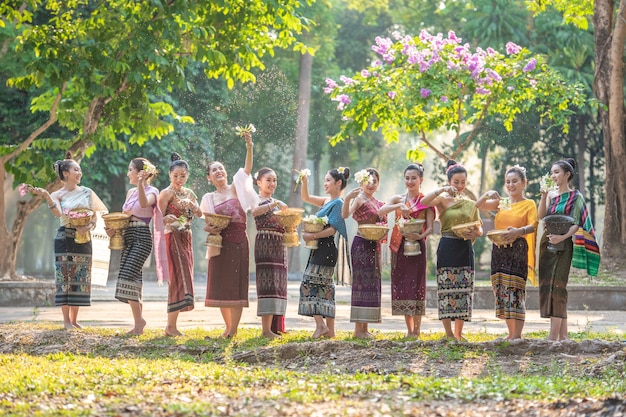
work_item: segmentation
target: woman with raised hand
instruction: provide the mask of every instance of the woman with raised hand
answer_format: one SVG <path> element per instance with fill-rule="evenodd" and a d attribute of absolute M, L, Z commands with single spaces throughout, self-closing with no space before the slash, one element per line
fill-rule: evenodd
<path fill-rule="evenodd" d="M 367 240 L 357 234 L 354 238 L 351 246 L 352 278 L 352 285 L 350 322 L 355 323 L 354 338 L 372 339 L 375 337 L 368 331 L 368 323 L 381 323 L 381 241 Z M 342 215 L 345 220 L 351 215 L 358 224 L 376 224 L 382 220 L 377 211 L 384 203 L 376 199 L 374 195 L 379 186 L 380 176 L 379 172 L 373 168 L 368 168 L 360 172 L 366 177 L 360 180 L 360 186 L 352 190 L 346 194 L 342 210 Z"/>
<path fill-rule="evenodd" d="M 77 321 L 80 306 L 90 306 L 92 255 L 92 244 L 91 239 L 84 243 L 76 242 L 76 236 L 87 234 L 95 227 L 98 212 L 108 211 L 105 206 L 95 192 L 88 188 L 79 185 L 82 177 L 82 171 L 78 163 L 72 159 L 71 153 L 67 152 L 65 159 L 56 161 L 53 166 L 56 173 L 63 184 L 62 188 L 50 194 L 43 188 L 31 188 L 32 193 L 44 197 L 53 215 L 60 218 L 60 225 L 54 242 L 55 260 L 55 306 L 61 306 L 65 330 L 82 327 Z M 71 227 L 72 210 L 88 209 L 93 212 L 90 223 L 85 226 Z"/>
<path fill-rule="evenodd" d="M 437 278 L 439 318 L 442 322 L 447 338 L 451 339 L 464 340 L 462 333 L 465 321 L 471 321 L 473 302 L 473 292 L 475 277 L 475 270 L 473 240 L 482 235 L 482 222 L 474 201 L 469 200 L 463 196 L 467 180 L 467 171 L 464 166 L 450 159 L 447 163 L 446 173 L 449 185 L 439 188 L 423 197 L 422 204 L 436 207 L 441 225 L 441 237 L 437 252 Z M 466 228 L 460 232 L 461 237 L 452 231 L 454 226 L 472 222 L 476 222 L 476 226 Z M 454 331 L 451 327 L 454 320 Z"/>
<path fill-rule="evenodd" d="M 283 243 L 283 234 L 285 230 L 278 221 L 275 212 L 287 206 L 282 201 L 272 198 L 277 186 L 277 175 L 271 168 L 263 167 L 255 174 L 254 178 L 259 189 L 259 205 L 251 210 L 257 229 L 254 252 L 256 267 L 257 315 L 261 317 L 262 323 L 262 336 L 269 338 L 279 337 L 279 333 L 284 333 L 284 318 L 287 306 L 287 250 Z M 273 323 L 277 323 L 277 327 L 273 329 Z"/>
<path fill-rule="evenodd" d="M 537 224 L 537 209 L 534 201 L 525 198 L 524 193 L 527 183 L 526 172 L 525 168 L 516 165 L 507 169 L 505 176 L 505 187 L 509 196 L 502 199 L 497 191 L 491 190 L 487 192 L 477 200 L 476 207 L 482 210 L 497 211 L 495 216 L 494 223 L 496 230 L 506 230 L 502 235 L 502 241 L 504 245 L 493 244 L 491 260 L 491 282 L 495 300 L 495 310 L 497 318 L 505 320 L 509 333 L 506 339 L 521 339 L 525 318 L 526 309 L 525 302 L 527 280 L 535 281 L 534 267 L 535 263 L 535 245 L 536 239 L 535 232 Z"/>
<path fill-rule="evenodd" d="M 170 185 L 159 193 L 158 204 L 159 208 L 163 215 L 169 272 L 168 292 L 167 323 L 165 330 L 166 336 L 179 336 L 183 334 L 177 329 L 177 319 L 180 312 L 189 311 L 194 308 L 194 294 L 193 273 L 194 263 L 192 239 L 190 224 L 195 216 L 200 217 L 202 213 L 198 204 L 196 194 L 185 185 L 189 177 L 189 165 L 176 153 L 172 153 L 169 171 Z"/>
<path fill-rule="evenodd" d="M 214 213 L 231 217 L 228 226 L 221 231 L 222 246 L 219 255 L 209 250 L 208 276 L 205 306 L 219 308 L 226 327 L 221 337 L 230 338 L 236 335 L 244 306 L 248 308 L 249 272 L 249 243 L 246 231 L 246 212 L 258 206 L 258 197 L 252 186 L 251 172 L 253 163 L 253 145 L 251 133 L 248 131 L 242 134 L 246 142 L 246 155 L 245 164 L 233 177 L 232 184 L 228 184 L 227 173 L 222 163 L 215 161 L 208 164 L 206 172 L 208 182 L 215 187 L 216 191 L 205 194 L 202 199 L 201 205 L 203 213 Z M 206 225 L 204 230 L 212 234 L 219 234 L 221 229 L 212 225 Z"/>
<path fill-rule="evenodd" d="M 404 181 L 406 189 L 406 193 L 394 196 L 378 211 L 381 216 L 395 210 L 395 216 L 396 224 L 393 228 L 390 244 L 392 255 L 391 281 L 392 285 L 392 315 L 404 315 L 407 328 L 407 337 L 414 338 L 419 337 L 421 330 L 421 320 L 426 311 L 426 271 L 427 263 L 425 238 L 432 233 L 435 214 L 434 209 L 422 204 L 423 195 L 421 189 L 424 171 L 422 164 L 414 163 L 408 165 L 404 171 Z M 402 233 L 397 223 L 404 219 L 424 219 L 425 223 L 420 233 Z M 418 241 L 420 246 L 420 255 L 404 255 L 404 244 L 406 239 Z"/>
<path fill-rule="evenodd" d="M 347 234 L 345 222 L 342 216 L 343 201 L 340 196 L 346 185 L 351 171 L 346 166 L 328 171 L 324 178 L 324 189 L 328 197 L 309 195 L 307 175 L 302 177 L 301 195 L 303 202 L 311 204 L 320 208 L 315 215 L 320 218 L 327 217 L 329 222 L 322 231 L 314 233 L 303 232 L 302 236 L 305 241 L 318 240 L 318 248 L 311 251 L 300 288 L 300 296 L 298 314 L 315 318 L 316 328 L 313 334 L 313 338 L 327 337 L 331 338 L 335 337 L 335 290 L 333 277 L 338 258 L 338 250 L 334 240 L 335 233 L 339 232 L 342 237 L 347 240 Z"/>
<path fill-rule="evenodd" d="M 130 305 L 135 326 L 127 333 L 133 335 L 142 335 L 146 322 L 142 314 L 143 265 L 154 248 L 157 270 L 158 281 L 162 282 L 164 278 L 163 270 L 167 267 L 167 258 L 161 258 L 161 253 L 165 254 L 163 234 L 163 220 L 161 212 L 158 207 L 159 190 L 150 185 L 157 173 L 156 167 L 145 158 L 133 158 L 129 164 L 127 174 L 130 184 L 136 186 L 127 192 L 122 211 L 131 216 L 127 227 L 123 231 L 124 247 L 120 256 L 120 267 L 116 287 L 115 298 Z M 154 239 L 148 225 L 154 217 Z M 106 228 L 107 233 L 111 235 L 113 231 Z"/>
<path fill-rule="evenodd" d="M 550 318 L 550 329 L 549 340 L 556 341 L 568 340 L 567 317 L 567 306 L 568 296 L 566 287 L 568 282 L 570 267 L 585 269 L 590 276 L 597 276 L 600 260 L 599 248 L 595 238 L 595 233 L 584 198 L 579 191 L 570 186 L 576 167 L 575 159 L 569 158 L 554 162 L 551 168 L 551 178 L 555 185 L 555 189 L 542 189 L 538 210 L 538 217 L 542 219 L 548 215 L 565 215 L 574 218 L 574 223 L 565 234 L 561 235 L 545 233 L 541 239 L 538 271 L 539 279 L 539 290 L 540 312 L 541 317 Z M 548 244 L 556 245 L 564 242 L 564 249 L 559 251 L 548 250 Z"/>

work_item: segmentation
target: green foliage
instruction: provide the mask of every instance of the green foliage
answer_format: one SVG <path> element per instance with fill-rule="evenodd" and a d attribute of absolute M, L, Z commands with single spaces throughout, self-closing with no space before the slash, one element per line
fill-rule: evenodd
<path fill-rule="evenodd" d="M 543 57 L 533 57 L 527 49 L 511 46 L 512 50 L 504 55 L 492 49 L 471 51 L 451 31 L 447 38 L 422 33 L 419 37 L 395 35 L 395 42 L 388 38 L 377 38 L 375 49 L 381 56 L 381 60 L 351 78 L 344 77 L 341 87 L 330 81 L 328 88 L 332 99 L 338 102 L 344 121 L 339 132 L 331 140 L 334 144 L 347 138 L 359 135 L 368 129 L 379 130 L 388 142 L 398 141 L 398 128 L 411 132 L 419 132 L 423 135 L 442 128 L 459 132 L 462 124 L 473 124 L 475 129 L 487 116 L 497 116 L 509 131 L 517 115 L 532 110 L 538 112 L 542 120 L 558 125 L 566 132 L 569 128 L 567 116 L 572 113 L 571 106 L 582 106 L 583 100 L 579 85 L 568 85 L 557 72 L 547 66 Z M 459 142 L 457 151 L 463 147 Z"/>
<path fill-rule="evenodd" d="M 96 146 L 112 150 L 125 150 L 128 143 L 142 145 L 151 139 L 161 138 L 173 131 L 175 123 L 192 123 L 193 118 L 178 114 L 163 98 L 176 89 L 191 89 L 185 70 L 192 63 L 200 63 L 208 77 L 224 79 L 230 88 L 238 81 L 249 82 L 255 80 L 254 69 L 264 69 L 263 57 L 273 55 L 275 49 L 293 46 L 296 51 L 308 51 L 306 47 L 295 39 L 307 20 L 297 12 L 301 2 L 286 0 L 277 2 L 253 1 L 194 2 L 190 1 L 163 2 L 157 1 L 111 1 L 94 3 L 86 0 L 59 1 L 47 0 L 5 4 L 0 11 L 2 20 L 15 36 L 6 57 L 22 57 L 23 66 L 11 69 L 8 87 L 24 91 L 38 91 L 32 100 L 32 111 L 48 112 L 57 94 L 64 95 L 56 114 L 59 125 L 72 132 L 66 138 L 66 147 L 78 140 L 87 140 Z M 21 179 L 30 168 L 13 162 L 6 167 Z M 20 13 L 15 9 L 23 4 L 28 7 Z M 26 138 L 22 136 L 12 143 L 16 146 Z"/>

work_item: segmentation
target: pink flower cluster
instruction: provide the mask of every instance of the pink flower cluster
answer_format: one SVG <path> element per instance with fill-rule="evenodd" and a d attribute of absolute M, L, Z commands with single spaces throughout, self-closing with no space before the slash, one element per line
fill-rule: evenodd
<path fill-rule="evenodd" d="M 29 192 L 31 191 L 32 187 L 31 185 L 24 183 L 22 183 L 19 187 L 18 189 L 20 196 L 24 196 Z"/>
<path fill-rule="evenodd" d="M 73 210 L 65 210 L 64 213 L 66 217 L 71 218 L 78 218 L 91 217 L 94 213 L 89 210 L 83 210 L 79 211 Z"/>

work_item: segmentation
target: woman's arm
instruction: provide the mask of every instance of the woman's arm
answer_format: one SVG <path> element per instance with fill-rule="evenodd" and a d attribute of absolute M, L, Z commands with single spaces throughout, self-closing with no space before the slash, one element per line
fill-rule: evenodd
<path fill-rule="evenodd" d="M 283 207 L 284 203 L 283 205 L 280 204 L 282 203 L 277 200 L 275 200 L 271 202 L 265 202 L 256 207 L 254 207 L 251 211 L 251 213 L 253 217 L 257 217 L 261 215 L 263 215 L 273 210 L 277 207 Z"/>
<path fill-rule="evenodd" d="M 248 176 L 249 175 L 250 175 L 252 170 L 253 164 L 253 144 L 250 132 L 246 132 L 245 131 L 244 136 L 246 143 L 246 157 L 245 161 L 244 170 Z"/>
<path fill-rule="evenodd" d="M 336 233 L 336 229 L 334 227 L 330 226 L 317 233 L 303 232 L 302 235 L 303 239 L 306 241 L 319 239 L 327 237 L 332 236 Z"/>
<path fill-rule="evenodd" d="M 301 196 L 302 200 L 307 203 L 312 204 L 319 207 L 323 206 L 326 201 L 325 197 L 310 195 L 308 188 L 308 179 L 307 175 L 302 177 Z"/>
<path fill-rule="evenodd" d="M 342 216 L 345 220 L 347 218 L 357 210 L 363 203 L 359 197 L 361 190 L 360 188 L 356 188 L 347 193 L 344 199 L 344 203 L 342 207 Z"/>
<path fill-rule="evenodd" d="M 548 197 L 549 191 L 542 190 L 541 193 L 541 198 L 539 203 L 538 204 L 538 218 L 541 219 L 546 216 L 548 209 L 548 201 L 549 201 Z"/>
<path fill-rule="evenodd" d="M 500 197 L 497 191 L 493 190 L 489 190 L 484 194 L 477 200 L 475 204 L 478 209 L 485 210 L 497 210 L 500 202 Z"/>
<path fill-rule="evenodd" d="M 392 197 L 389 201 L 379 208 L 377 214 L 381 218 L 392 211 L 405 208 L 408 213 L 408 207 L 403 203 L 404 195 L 397 195 Z"/>

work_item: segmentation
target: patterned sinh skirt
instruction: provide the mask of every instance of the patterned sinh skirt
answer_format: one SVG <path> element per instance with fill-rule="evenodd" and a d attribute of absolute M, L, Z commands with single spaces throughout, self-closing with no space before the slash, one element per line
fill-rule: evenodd
<path fill-rule="evenodd" d="M 329 237 L 318 240 L 318 249 L 311 251 L 300 288 L 300 297 L 298 309 L 298 314 L 305 316 L 313 316 L 318 315 L 331 318 L 335 318 L 335 289 L 333 279 L 334 272 L 338 256 L 338 251 L 334 241 L 334 236 Z"/>
<path fill-rule="evenodd" d="M 194 296 L 193 273 L 194 261 L 192 247 L 192 234 L 190 230 L 174 231 L 165 234 L 169 271 L 170 278 L 168 284 L 168 298 L 167 313 L 187 311 L 194 309 Z"/>
<path fill-rule="evenodd" d="M 116 287 L 115 298 L 126 303 L 130 301 L 142 302 L 142 271 L 145 263 L 152 250 L 153 244 L 152 236 L 149 228 L 147 224 L 141 221 L 132 221 L 129 225 L 123 232 L 124 244 L 124 248 L 121 253 L 119 274 Z"/>
<path fill-rule="evenodd" d="M 538 273 L 539 279 L 539 290 L 540 312 L 541 317 L 547 318 L 551 317 L 562 318 L 567 318 L 567 309 L 568 295 L 566 287 L 567 286 L 573 253 L 573 242 L 570 238 L 565 241 L 565 249 L 558 252 L 553 252 L 546 250 L 549 242 L 545 234 L 541 241 Z"/>
<path fill-rule="evenodd" d="M 525 306 L 526 284 L 528 273 L 528 265 L 527 254 L 528 246 L 527 241 L 523 238 L 518 238 L 513 242 L 512 246 L 504 247 L 499 247 L 493 244 L 491 263 L 491 282 L 495 300 L 495 312 L 497 318 L 504 319 L 510 319 L 525 320 L 526 307 Z"/>
<path fill-rule="evenodd" d="M 207 288 L 205 306 L 209 307 L 242 308 L 249 306 L 248 296 L 249 284 L 249 242 L 245 232 L 246 224 L 231 222 L 222 232 L 222 246 L 220 255 L 209 258 Z"/>
<path fill-rule="evenodd" d="M 75 233 L 75 229 L 70 228 L 66 228 L 62 226 L 57 231 L 54 243 L 55 259 L 55 283 L 56 287 L 55 300 L 55 306 L 90 306 L 91 278 L 92 254 L 92 245 L 91 241 L 83 244 L 78 244 L 74 241 Z"/>
<path fill-rule="evenodd" d="M 359 236 L 355 236 L 351 247 L 352 275 L 351 310 L 350 318 L 350 322 L 371 323 L 377 323 L 381 322 L 381 257 L 380 246 L 378 242 L 366 240 Z"/>
<path fill-rule="evenodd" d="M 404 315 L 408 316 L 425 315 L 426 307 L 426 245 L 423 239 L 420 241 L 421 255 L 413 256 L 404 256 L 404 239 L 403 237 L 397 253 L 392 252 L 392 269 L 391 274 L 392 296 L 392 315 Z"/>
<path fill-rule="evenodd" d="M 437 252 L 437 273 L 438 313 L 439 319 L 458 319 L 466 321 L 471 321 L 473 301 L 473 291 L 475 274 L 474 261 L 474 253 L 471 241 L 444 236 L 440 240 Z"/>
<path fill-rule="evenodd" d="M 262 230 L 258 230 L 255 243 L 255 248 L 254 252 L 256 267 L 256 283 L 258 303 L 257 306 L 257 316 L 272 315 L 277 315 L 281 316 L 285 314 L 287 306 L 287 252 L 286 248 L 283 244 L 283 234 L 276 231 Z"/>

